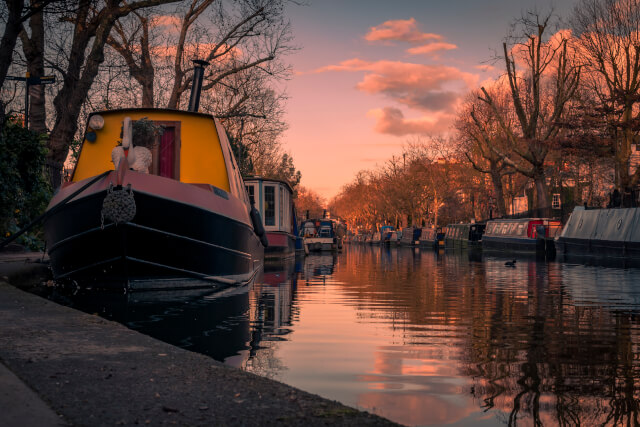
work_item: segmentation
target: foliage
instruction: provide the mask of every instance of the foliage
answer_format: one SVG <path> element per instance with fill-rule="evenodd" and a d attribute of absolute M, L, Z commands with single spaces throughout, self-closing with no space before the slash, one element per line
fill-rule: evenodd
<path fill-rule="evenodd" d="M 295 202 L 299 217 L 299 219 L 303 219 L 307 217 L 307 211 L 310 218 L 321 218 L 327 202 L 322 197 L 312 190 L 301 186 L 298 189 L 296 200 Z"/>
<path fill-rule="evenodd" d="M 295 168 L 292 157 L 285 153 L 282 156 L 274 169 L 265 174 L 266 177 L 286 181 L 292 188 L 295 194 L 297 190 L 297 187 L 301 179 L 301 172 Z"/>
<path fill-rule="evenodd" d="M 3 238 L 8 237 L 42 213 L 45 209 L 51 194 L 49 185 L 44 175 L 45 160 L 47 151 L 46 146 L 46 135 L 26 130 L 14 122 L 7 120 L 1 130 L 0 143 L 0 207 L 0 232 Z M 37 231 L 22 236 L 17 241 L 31 249 L 41 249 L 41 232 Z"/>
<path fill-rule="evenodd" d="M 154 123 L 154 122 L 146 117 L 143 117 L 134 121 L 132 126 L 133 134 L 132 135 L 134 146 L 142 146 L 151 149 L 158 143 L 158 136 L 162 134 L 163 127 Z"/>
<path fill-rule="evenodd" d="M 252 159 L 249 151 L 245 144 L 241 140 L 228 135 L 230 144 L 241 174 L 243 177 L 248 176 L 254 175 L 254 167 Z"/>

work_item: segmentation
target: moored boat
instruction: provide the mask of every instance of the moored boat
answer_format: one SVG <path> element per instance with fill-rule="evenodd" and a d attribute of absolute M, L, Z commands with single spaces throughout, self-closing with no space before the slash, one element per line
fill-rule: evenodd
<path fill-rule="evenodd" d="M 284 258 L 296 255 L 296 234 L 294 229 L 296 222 L 293 198 L 293 191 L 288 183 L 278 180 L 256 177 L 245 178 L 244 182 L 250 201 L 260 213 L 268 242 L 268 246 L 265 249 L 265 258 Z"/>
<path fill-rule="evenodd" d="M 560 230 L 561 226 L 561 220 L 543 218 L 523 218 L 519 219 L 498 219 L 488 221 L 485 232 L 482 238 L 482 248 L 490 250 L 516 252 L 525 252 L 543 254 L 548 253 L 550 254 L 554 252 L 553 240 Z"/>
<path fill-rule="evenodd" d="M 402 229 L 402 236 L 399 242 L 400 245 L 405 246 L 419 246 L 419 241 L 421 233 L 421 228 L 415 227 L 406 227 Z"/>
<path fill-rule="evenodd" d="M 247 284 L 263 267 L 265 238 L 258 210 L 252 209 L 229 142 L 220 121 L 210 115 L 197 113 L 199 94 L 193 90 L 189 111 L 161 109 L 123 109 L 93 113 L 89 117 L 79 155 L 71 179 L 51 198 L 44 226 L 47 245 L 54 280 L 71 280 L 86 286 L 124 288 L 128 290 L 188 287 L 216 287 Z M 202 68 L 197 66 L 194 74 L 200 77 L 199 82 L 194 79 L 194 88 L 200 88 Z"/>
<path fill-rule="evenodd" d="M 449 224 L 446 228 L 444 239 L 446 248 L 455 249 L 473 249 L 480 248 L 485 230 L 485 224 L 481 223 L 460 223 L 458 224 Z"/>
<path fill-rule="evenodd" d="M 345 231 L 340 223 L 336 220 L 323 218 L 324 219 L 311 219 L 303 222 L 302 229 L 303 244 L 306 248 L 305 252 L 330 251 L 338 251 L 342 250 L 342 239 Z"/>
<path fill-rule="evenodd" d="M 389 225 L 385 225 L 380 227 L 380 244 L 382 245 L 389 246 L 391 242 L 392 235 L 394 231 L 394 227 Z"/>
<path fill-rule="evenodd" d="M 634 261 L 640 261 L 640 208 L 586 209 L 580 207 L 576 207 L 556 241 L 557 252 L 566 255 L 588 256 L 598 258 L 615 258 L 628 259 Z"/>
<path fill-rule="evenodd" d="M 419 246 L 422 247 L 438 249 L 439 248 L 443 248 L 445 243 L 444 240 L 445 233 L 443 232 L 441 228 L 429 227 L 423 227 L 421 233 L 419 240 Z"/>

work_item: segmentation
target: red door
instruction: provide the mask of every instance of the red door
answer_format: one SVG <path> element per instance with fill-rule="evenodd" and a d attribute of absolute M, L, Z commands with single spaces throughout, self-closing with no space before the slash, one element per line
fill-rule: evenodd
<path fill-rule="evenodd" d="M 165 127 L 162 135 L 160 139 L 159 152 L 158 161 L 159 159 L 159 175 L 164 177 L 175 178 L 175 163 L 176 159 L 175 156 L 175 146 L 176 142 L 175 139 L 175 127 Z"/>

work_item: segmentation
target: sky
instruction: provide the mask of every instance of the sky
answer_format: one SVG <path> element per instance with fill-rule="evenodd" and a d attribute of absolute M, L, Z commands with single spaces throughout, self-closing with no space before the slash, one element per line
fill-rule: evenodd
<path fill-rule="evenodd" d="M 291 21 L 295 43 L 300 49 L 287 58 L 293 66 L 294 76 L 284 84 L 288 95 L 286 119 L 289 127 L 283 137 L 284 149 L 292 155 L 296 166 L 302 173 L 302 185 L 329 199 L 338 194 L 343 186 L 353 180 L 358 171 L 374 169 L 395 155 L 399 156 L 407 142 L 449 131 L 458 104 L 469 91 L 500 75 L 501 63 L 492 60 L 503 41 L 513 20 L 529 10 L 547 11 L 551 6 L 560 17 L 568 17 L 575 0 L 308 0 L 305 6 L 289 6 L 288 15 Z"/>

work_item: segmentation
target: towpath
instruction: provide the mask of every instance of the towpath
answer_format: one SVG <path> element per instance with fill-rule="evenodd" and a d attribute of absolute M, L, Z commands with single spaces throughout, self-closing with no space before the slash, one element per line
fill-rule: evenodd
<path fill-rule="evenodd" d="M 2 426 L 59 425 L 182 425 L 199 426 L 320 425 L 394 425 L 390 421 L 253 374 L 226 366 L 206 356 L 178 348 L 129 329 L 122 325 L 60 305 L 17 288 L 13 284 L 24 286 L 29 276 L 43 269 L 44 265 L 36 262 L 41 256 L 10 256 L 0 254 L 0 416 Z"/>

